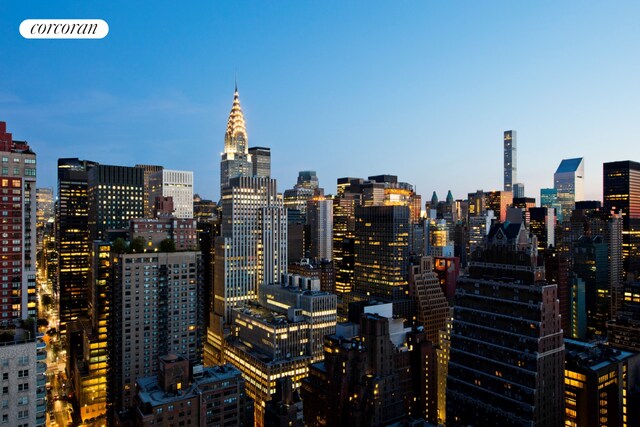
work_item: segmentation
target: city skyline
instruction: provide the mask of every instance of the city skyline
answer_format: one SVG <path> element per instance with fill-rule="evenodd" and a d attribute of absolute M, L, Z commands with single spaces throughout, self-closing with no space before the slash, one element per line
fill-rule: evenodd
<path fill-rule="evenodd" d="M 195 171 L 194 191 L 206 198 L 219 199 L 218 158 L 233 91 L 233 78 L 237 74 L 250 145 L 271 147 L 273 171 L 280 193 L 294 184 L 299 170 L 316 170 L 322 187 L 334 194 L 336 178 L 386 173 L 401 175 L 426 197 L 435 189 L 441 199 L 450 188 L 456 199 L 478 189 L 495 190 L 502 188 L 502 132 L 511 129 L 518 131 L 518 181 L 525 184 L 526 196 L 539 198 L 539 188 L 552 187 L 554 169 L 563 158 L 585 157 L 585 198 L 602 200 L 602 162 L 640 158 L 640 147 L 632 142 L 640 129 L 634 118 L 640 110 L 633 101 L 640 93 L 640 85 L 635 78 L 640 61 L 627 51 L 638 40 L 636 4 L 599 5 L 547 4 L 537 7 L 495 2 L 488 6 L 469 3 L 455 7 L 415 2 L 400 10 L 380 3 L 366 5 L 327 3 L 322 5 L 200 4 L 185 11 L 160 2 L 152 13 L 142 5 L 128 6 L 126 15 L 119 5 L 64 5 L 4 4 L 0 16 L 0 44 L 10 66 L 0 68 L 0 113 L 17 139 L 27 140 L 39 156 L 38 187 L 55 187 L 56 159 L 77 156 L 106 164 L 161 164 L 170 169 Z M 22 39 L 17 29 L 22 20 L 35 17 L 102 18 L 110 24 L 110 34 L 102 41 L 51 41 Z M 161 22 L 180 22 L 165 32 Z"/>

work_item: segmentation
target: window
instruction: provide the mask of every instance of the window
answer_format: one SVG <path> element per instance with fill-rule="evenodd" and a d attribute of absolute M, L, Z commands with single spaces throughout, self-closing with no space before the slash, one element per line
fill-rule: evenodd
<path fill-rule="evenodd" d="M 3 373 L 3 375 L 2 379 L 4 380 L 8 380 L 9 378 L 9 374 L 7 373 Z"/>
<path fill-rule="evenodd" d="M 18 378 L 22 378 L 30 376 L 29 375 L 29 370 L 27 369 L 25 370 L 19 370 L 18 373 Z"/>
<path fill-rule="evenodd" d="M 18 405 L 27 405 L 29 403 L 29 399 L 28 396 L 18 397 Z"/>
<path fill-rule="evenodd" d="M 18 419 L 23 419 L 29 417 L 28 410 L 21 410 L 23 411 L 18 411 Z"/>
<path fill-rule="evenodd" d="M 2 389 L 2 394 L 8 394 L 9 392 L 9 388 L 8 386 L 4 386 Z"/>
<path fill-rule="evenodd" d="M 18 384 L 18 390 L 19 392 L 28 390 L 29 388 L 29 383 Z"/>

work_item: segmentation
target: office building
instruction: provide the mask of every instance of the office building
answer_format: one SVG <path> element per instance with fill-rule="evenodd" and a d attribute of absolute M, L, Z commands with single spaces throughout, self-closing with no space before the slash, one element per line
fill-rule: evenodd
<path fill-rule="evenodd" d="M 633 352 L 640 353 L 640 282 L 637 281 L 624 284 L 622 305 L 616 316 L 606 323 L 608 340 L 612 346 Z"/>
<path fill-rule="evenodd" d="M 214 290 L 213 312 L 207 336 L 208 353 L 219 363 L 223 361 L 224 336 L 228 333 L 232 309 L 257 299 L 259 285 L 265 283 L 275 283 L 287 270 L 287 215 L 283 203 L 282 195 L 277 193 L 277 185 L 274 179 L 250 176 L 251 159 L 247 149 L 248 142 L 244 120 L 236 88 L 232 110 L 229 117 L 221 163 L 221 210 L 222 214 L 220 236 L 216 238 L 214 250 L 215 254 Z"/>
<path fill-rule="evenodd" d="M 67 323 L 86 316 L 88 308 L 88 286 L 90 263 L 89 210 L 88 187 L 88 171 L 97 165 L 95 162 L 73 158 L 58 159 L 58 200 L 56 214 L 56 249 L 58 256 L 57 282 L 58 286 L 60 329 L 64 333 Z"/>
<path fill-rule="evenodd" d="M 103 240 L 107 238 L 107 231 L 117 229 L 124 229 L 128 227 L 130 219 L 144 217 L 144 204 L 143 200 L 144 190 L 143 170 L 140 168 L 97 164 L 88 170 L 88 203 L 90 240 Z"/>
<path fill-rule="evenodd" d="M 561 205 L 558 202 L 558 191 L 554 188 L 540 188 L 540 207 L 553 208 L 555 211 L 555 215 L 559 223 L 563 222 Z"/>
<path fill-rule="evenodd" d="M 513 186 L 517 181 L 517 133 L 513 130 L 504 131 L 503 141 L 504 145 L 504 191 L 514 192 Z"/>
<path fill-rule="evenodd" d="M 234 94 L 234 99 L 231 111 L 229 115 L 225 137 L 225 143 L 224 150 L 221 156 L 220 182 L 221 194 L 224 187 L 229 184 L 230 178 L 243 177 L 251 177 L 253 174 L 253 164 L 248 149 L 248 137 L 245 124 L 244 116 L 241 108 L 238 91 L 236 86 Z"/>
<path fill-rule="evenodd" d="M 492 226 L 483 250 L 475 252 L 469 264 L 469 273 L 458 280 L 456 293 L 447 382 L 447 425 L 518 425 L 557 426 L 562 424 L 564 414 L 563 405 L 563 387 L 564 349 L 556 286 L 544 282 L 544 268 L 537 256 L 537 244 L 522 224 L 505 223 Z"/>
<path fill-rule="evenodd" d="M 0 335 L 2 339 L 2 345 L 0 345 L 0 373 L 2 377 L 2 389 L 0 415 L 1 423 L 6 426 L 27 427 L 44 427 L 46 423 L 46 374 L 47 366 L 45 362 L 46 356 L 46 345 L 41 339 L 36 337 L 35 329 L 14 328 L 0 328 Z"/>
<path fill-rule="evenodd" d="M 217 203 L 211 200 L 206 199 L 202 199 L 198 194 L 194 194 L 193 199 L 193 205 L 194 213 L 193 217 L 198 220 L 211 220 L 217 217 L 218 208 Z"/>
<path fill-rule="evenodd" d="M 250 147 L 248 151 L 252 164 L 252 176 L 256 177 L 265 178 L 271 178 L 271 153 L 270 148 L 264 147 Z"/>
<path fill-rule="evenodd" d="M 355 227 L 354 251 L 355 255 L 354 270 L 355 286 L 351 296 L 357 301 L 373 299 L 389 303 L 393 302 L 393 314 L 410 320 L 413 316 L 413 301 L 408 295 L 409 238 L 410 212 L 409 206 L 362 206 L 355 209 L 356 222 Z"/>
<path fill-rule="evenodd" d="M 413 257 L 410 262 L 408 279 L 409 287 L 409 295 L 415 300 L 415 319 L 419 324 L 423 326 L 427 338 L 435 345 L 438 343 L 440 330 L 445 329 L 450 315 L 450 308 L 437 276 L 433 269 L 433 259 L 430 257 Z"/>
<path fill-rule="evenodd" d="M 573 246 L 573 280 L 571 306 L 571 317 L 572 321 L 569 335 L 573 338 L 584 339 L 605 335 L 605 324 L 610 315 L 610 299 L 607 245 L 600 236 L 582 235 Z"/>
<path fill-rule="evenodd" d="M 255 304 L 233 309 L 231 323 L 232 334 L 227 339 L 225 345 L 225 359 L 242 371 L 247 383 L 247 393 L 255 402 L 255 421 L 257 426 L 264 426 L 264 409 L 266 403 L 276 391 L 275 382 L 278 378 L 291 377 L 294 388 L 298 388 L 302 379 L 307 376 L 309 364 L 323 359 L 323 336 L 335 333 L 337 301 L 336 296 L 319 290 L 319 280 L 290 275 L 285 275 L 281 283 L 260 286 L 259 305 Z"/>
<path fill-rule="evenodd" d="M 132 415 L 134 426 L 139 427 L 162 425 L 170 425 L 215 426 L 228 425 L 248 427 L 253 426 L 253 402 L 246 396 L 245 383 L 239 371 L 230 364 L 204 368 L 200 365 L 190 366 L 190 362 L 181 356 L 170 354 L 159 357 L 159 369 L 156 375 L 140 378 L 136 381 L 136 391 L 135 408 Z"/>
<path fill-rule="evenodd" d="M 552 208 L 544 207 L 528 207 L 529 225 L 529 229 L 537 237 L 538 245 L 538 249 L 540 253 L 551 246 L 555 246 L 555 233 L 556 217 Z"/>
<path fill-rule="evenodd" d="M 331 261 L 333 254 L 333 200 L 322 197 L 315 197 L 307 201 L 307 224 L 309 231 L 309 257 L 315 259 Z"/>
<path fill-rule="evenodd" d="M 469 256 L 479 247 L 484 246 L 484 241 L 491 228 L 492 223 L 496 220 L 493 210 L 488 210 L 483 213 L 469 217 L 468 234 L 468 244 L 467 255 Z"/>
<path fill-rule="evenodd" d="M 189 171 L 181 171 L 164 169 L 151 175 L 149 179 L 149 183 L 150 187 L 148 204 L 155 207 L 155 201 L 157 197 L 171 197 L 173 201 L 174 211 L 174 217 L 182 219 L 189 219 L 194 218 L 193 179 L 193 172 Z"/>
<path fill-rule="evenodd" d="M 565 426 L 631 426 L 638 425 L 640 412 L 633 403 L 638 393 L 637 388 L 638 383 L 637 376 L 640 365 L 640 354 L 612 348 L 601 342 L 584 342 L 565 339 L 566 359 L 564 373 Z"/>
<path fill-rule="evenodd" d="M 513 203 L 513 193 L 505 191 L 492 191 L 488 192 L 485 192 L 486 202 L 486 210 L 492 210 L 499 221 L 503 222 L 507 220 L 507 210 Z"/>
<path fill-rule="evenodd" d="M 524 198 L 525 196 L 525 187 L 523 183 L 514 183 L 513 186 L 513 195 L 514 199 L 517 198 Z"/>
<path fill-rule="evenodd" d="M 571 212 L 575 206 L 575 202 L 584 200 L 584 162 L 583 158 L 563 159 L 554 174 L 554 188 L 557 192 L 557 202 L 560 206 L 561 211 L 559 216 L 564 221 L 571 217 Z"/>
<path fill-rule="evenodd" d="M 6 122 L 0 122 L 0 154 L 2 161 L 0 188 L 3 195 L 0 205 L 3 217 L 2 222 L 3 237 L 2 244 L 3 249 L 2 272 L 3 289 L 0 293 L 2 300 L 0 304 L 0 324 L 6 324 L 12 321 L 37 315 L 36 296 L 36 155 L 31 149 L 27 142 L 14 140 L 11 133 L 6 132 Z"/>
<path fill-rule="evenodd" d="M 334 212 L 333 213 L 333 257 L 336 274 L 336 293 L 340 294 L 352 292 L 354 284 L 354 273 L 355 249 L 354 245 L 355 231 L 355 207 L 361 205 L 361 194 L 357 191 L 358 185 L 364 180 L 357 178 L 339 178 L 337 182 L 337 194 L 333 201 Z"/>
<path fill-rule="evenodd" d="M 53 188 L 36 188 L 36 244 L 37 252 L 39 253 L 43 250 L 44 236 L 47 231 L 47 228 L 52 229 L 52 223 L 55 217 L 53 192 Z"/>
<path fill-rule="evenodd" d="M 144 218 L 152 218 L 153 214 L 154 200 L 150 198 L 151 185 L 150 182 L 151 175 L 152 175 L 163 170 L 163 167 L 158 165 L 150 165 L 136 164 L 135 167 L 143 169 L 143 186 Z"/>
<path fill-rule="evenodd" d="M 640 267 L 640 163 L 631 161 L 618 161 L 603 164 L 603 208 L 606 213 L 613 212 L 621 213 L 622 219 L 622 244 L 623 266 L 625 274 L 634 273 L 637 278 Z"/>

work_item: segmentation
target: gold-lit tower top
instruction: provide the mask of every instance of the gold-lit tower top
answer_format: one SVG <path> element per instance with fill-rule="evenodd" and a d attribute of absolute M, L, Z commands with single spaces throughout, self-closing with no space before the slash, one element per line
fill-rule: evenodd
<path fill-rule="evenodd" d="M 234 99 L 231 111 L 229 115 L 226 133 L 225 136 L 225 153 L 229 153 L 248 154 L 248 138 L 242 109 L 240 103 L 238 90 L 236 84 L 234 95 Z"/>

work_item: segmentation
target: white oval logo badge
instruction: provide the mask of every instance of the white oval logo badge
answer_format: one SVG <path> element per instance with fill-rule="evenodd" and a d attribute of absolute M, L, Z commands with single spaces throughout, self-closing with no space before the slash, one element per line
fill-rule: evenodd
<path fill-rule="evenodd" d="M 101 19 L 26 19 L 20 25 L 20 32 L 23 37 L 29 39 L 101 39 L 107 36 L 109 29 L 108 23 Z"/>

